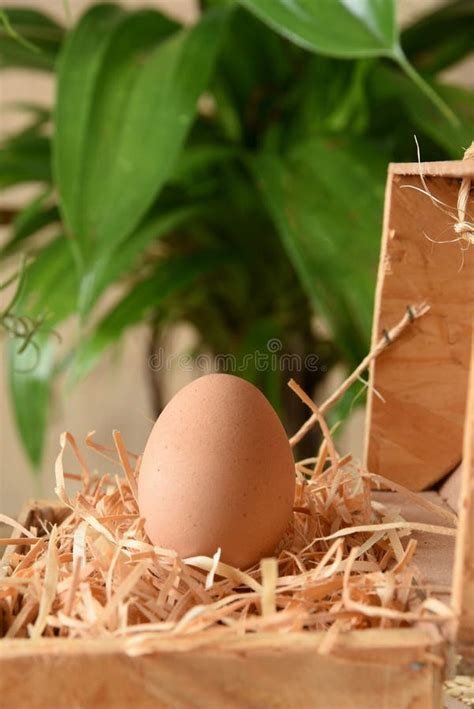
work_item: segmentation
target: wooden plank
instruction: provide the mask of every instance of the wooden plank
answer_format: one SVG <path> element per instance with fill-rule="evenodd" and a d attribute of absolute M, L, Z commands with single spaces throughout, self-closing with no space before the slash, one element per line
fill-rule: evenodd
<path fill-rule="evenodd" d="M 392 165 L 388 175 L 381 256 L 376 297 L 373 332 L 374 343 L 400 319 L 408 304 L 429 301 L 431 308 L 429 313 L 415 323 L 372 364 L 370 372 L 372 387 L 369 393 L 367 418 L 366 461 L 369 470 L 382 474 L 417 491 L 432 485 L 456 467 L 461 459 L 474 299 L 474 247 L 465 251 L 462 270 L 460 243 L 433 244 L 426 235 L 435 240 L 455 239 L 454 218 L 436 207 L 428 197 L 412 188 L 422 188 L 421 179 L 412 167 Z M 455 213 L 460 181 L 452 176 L 459 167 L 459 175 L 471 174 L 473 160 L 445 165 L 444 173 L 451 176 L 425 177 L 429 190 Z M 437 175 L 441 168 L 435 165 L 430 170 Z M 374 394 L 374 389 L 383 397 L 384 401 Z M 460 169 L 466 162 L 469 167 Z"/>
<path fill-rule="evenodd" d="M 432 658 L 439 648 L 428 635 L 419 630 L 406 629 L 394 631 L 366 631 L 351 633 L 336 657 L 318 654 L 317 649 L 324 633 L 291 634 L 290 640 L 284 635 L 247 638 L 212 648 L 207 646 L 181 651 L 179 638 L 173 641 L 174 650 L 157 639 L 157 649 L 146 655 L 136 656 L 127 655 L 120 641 L 42 640 L 33 643 L 26 641 L 8 641 L 3 643 L 0 677 L 0 695 L 7 706 L 27 706 L 31 709 L 56 706 L 107 707 L 115 708 L 125 706 L 186 708 L 281 707 L 325 709 L 329 706 L 347 709 L 359 706 L 365 709 L 420 709 L 441 707 L 442 669 Z"/>
<path fill-rule="evenodd" d="M 459 616 L 458 641 L 461 646 L 471 646 L 471 655 L 474 650 L 474 343 L 471 352 L 471 365 L 469 395 L 466 418 L 460 498 L 458 531 L 455 554 L 453 592 L 453 605 Z"/>
<path fill-rule="evenodd" d="M 390 174 L 407 175 L 413 175 L 440 176 L 456 178 L 469 177 L 474 177 L 474 162 L 470 160 L 460 160 L 456 161 L 450 161 L 402 163 L 392 163 L 388 166 Z"/>

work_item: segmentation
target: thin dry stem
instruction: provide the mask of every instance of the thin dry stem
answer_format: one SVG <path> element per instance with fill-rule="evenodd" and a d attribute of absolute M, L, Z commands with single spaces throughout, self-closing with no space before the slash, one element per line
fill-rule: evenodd
<path fill-rule="evenodd" d="M 337 403 L 350 388 L 359 378 L 362 373 L 367 369 L 372 361 L 377 357 L 392 343 L 396 340 L 413 321 L 423 316 L 429 309 L 429 305 L 425 303 L 413 306 L 408 306 L 406 312 L 399 322 L 392 328 L 384 333 L 384 334 L 369 353 L 354 371 L 323 404 L 318 407 L 319 414 L 313 413 L 294 435 L 290 439 L 290 443 L 292 447 L 296 446 L 318 422 L 321 415 L 324 416 L 329 409 Z"/>

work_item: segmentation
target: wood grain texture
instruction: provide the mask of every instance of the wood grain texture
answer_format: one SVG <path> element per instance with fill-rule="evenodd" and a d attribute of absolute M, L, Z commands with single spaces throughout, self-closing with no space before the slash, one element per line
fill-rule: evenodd
<path fill-rule="evenodd" d="M 198 646 L 181 651 L 179 639 L 174 641 L 174 650 L 157 640 L 157 648 L 148 655 L 128 656 L 119 641 L 44 640 L 34 641 L 6 641 L 1 648 L 0 694 L 7 706 L 34 709 L 80 707 L 84 709 L 96 707 L 119 709 L 127 706 L 181 709 L 191 707 L 211 709 L 244 708 L 340 709 L 359 707 L 366 709 L 436 709 L 441 706 L 441 668 L 429 659 L 439 648 L 428 635 L 419 630 L 365 631 L 350 634 L 336 657 L 317 654 L 322 634 L 292 634 L 291 639 L 276 635 L 231 642 L 211 648 Z"/>
<path fill-rule="evenodd" d="M 422 188 L 418 165 L 392 165 L 389 170 L 386 194 L 382 249 L 377 288 L 373 330 L 373 343 L 401 318 L 408 304 L 429 301 L 431 311 L 415 323 L 372 364 L 370 374 L 372 385 L 385 401 L 369 392 L 367 419 L 366 463 L 370 471 L 380 473 L 415 490 L 421 490 L 437 482 L 460 463 L 461 458 L 474 304 L 474 246 L 464 252 L 464 263 L 460 270 L 462 255 L 459 243 L 434 244 L 428 239 L 445 240 L 454 239 L 453 218 L 434 205 L 428 197 L 412 188 Z M 425 179 L 432 194 L 455 210 L 460 183 L 452 174 L 466 175 L 474 171 L 473 161 L 450 163 L 424 164 L 425 174 L 434 173 Z"/>
<path fill-rule="evenodd" d="M 459 520 L 455 554 L 453 596 L 453 605 L 459 616 L 458 641 L 461 646 L 469 646 L 474 652 L 474 343 L 471 354 L 471 368 L 464 440 L 462 472 L 460 487 Z"/>

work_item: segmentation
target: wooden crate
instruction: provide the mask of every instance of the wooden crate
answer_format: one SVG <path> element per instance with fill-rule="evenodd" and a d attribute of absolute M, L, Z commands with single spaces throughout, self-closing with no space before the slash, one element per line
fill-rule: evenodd
<path fill-rule="evenodd" d="M 373 330 L 373 342 L 379 339 L 385 329 L 396 323 L 409 303 L 429 302 L 430 312 L 414 324 L 408 333 L 372 363 L 371 380 L 373 387 L 369 393 L 366 447 L 366 460 L 369 469 L 397 481 L 414 490 L 422 490 L 434 484 L 453 471 L 461 463 L 474 309 L 474 245 L 454 240 L 459 236 L 454 229 L 461 178 L 465 178 L 467 187 L 474 176 L 474 160 L 422 164 L 395 164 L 390 166 L 387 183 L 381 254 L 377 286 Z M 424 189 L 419 170 L 432 196 L 448 207 L 433 203 L 420 189 Z M 474 202 L 471 198 L 469 205 L 472 211 Z M 444 242 L 435 245 L 432 240 Z"/>
<path fill-rule="evenodd" d="M 179 708 L 272 707 L 325 709 L 333 705 L 339 709 L 353 708 L 424 709 L 441 706 L 441 691 L 450 649 L 443 638 L 429 625 L 416 628 L 354 631 L 343 635 L 329 656 L 318 652 L 325 633 L 260 634 L 219 642 L 217 633 L 209 634 L 207 642 L 156 637 L 147 655 L 128 655 L 126 641 L 49 639 L 0 641 L 0 691 L 7 707 L 16 708 L 110 707 L 114 709 L 129 706 Z M 423 581 L 438 586 L 449 580 L 454 550 L 451 537 L 437 538 L 431 535 L 415 534 L 420 546 L 417 562 L 422 571 Z M 416 504 L 403 509 L 404 518 L 439 523 L 439 518 L 421 512 Z M 39 502 L 27 512 L 40 518 L 45 507 L 50 518 L 54 505 Z M 397 505 L 403 503 L 396 493 L 378 493 L 379 498 Z M 435 492 L 422 493 L 433 502 L 439 497 Z M 436 553 L 437 563 L 432 565 Z"/>
<path fill-rule="evenodd" d="M 386 409 L 373 394 L 368 407 L 367 457 L 369 468 L 420 489 L 441 478 L 463 460 L 456 476 L 460 485 L 459 525 L 455 546 L 451 538 L 417 534 L 419 542 L 416 561 L 427 582 L 437 586 L 453 578 L 452 603 L 458 614 L 457 636 L 445 637 L 427 622 L 414 628 L 354 631 L 340 635 L 330 654 L 319 653 L 323 633 L 261 633 L 223 640 L 215 630 L 206 641 L 156 636 L 146 655 L 133 655 L 122 640 L 82 640 L 52 639 L 0 641 L 0 698 L 12 709 L 43 707 L 205 707 L 298 708 L 425 709 L 442 707 L 442 684 L 454 649 L 472 659 L 474 651 L 474 518 L 472 508 L 474 484 L 474 359 L 472 343 L 472 323 L 474 248 L 464 254 L 464 269 L 457 274 L 455 245 L 431 246 L 420 231 L 419 220 L 430 225 L 433 234 L 446 227 L 445 216 L 425 196 L 403 185 L 419 186 L 420 165 L 391 165 L 388 180 L 383 243 L 374 324 L 374 339 L 399 319 L 401 309 L 414 302 L 429 300 L 433 309 L 372 365 L 371 380 L 378 392 L 386 395 Z M 421 165 L 433 192 L 454 207 L 462 177 L 474 177 L 474 163 L 468 161 Z M 407 519 L 436 520 L 405 503 L 402 512 Z M 442 492 L 453 485 L 452 481 L 438 490 L 420 493 L 443 506 Z M 446 269 L 456 268 L 455 284 L 444 278 Z M 38 504 L 29 514 L 44 514 L 44 504 Z M 48 507 L 47 514 L 58 514 L 57 508 Z"/>

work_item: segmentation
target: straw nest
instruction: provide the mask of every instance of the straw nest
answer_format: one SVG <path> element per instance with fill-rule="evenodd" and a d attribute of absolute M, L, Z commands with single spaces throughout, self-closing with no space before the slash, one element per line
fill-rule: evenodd
<path fill-rule="evenodd" d="M 13 526 L 15 538 L 0 540 L 3 545 L 10 544 L 0 579 L 0 632 L 7 638 L 53 636 L 76 638 L 120 637 L 129 643 L 130 652 L 146 651 L 147 641 L 157 636 L 200 637 L 218 632 L 220 638 L 253 632 L 276 631 L 328 630 L 319 652 L 329 652 L 339 632 L 352 628 L 397 627 L 424 621 L 439 625 L 452 621 L 452 610 L 424 588 L 416 566 L 414 531 L 444 535 L 455 535 L 455 516 L 402 487 L 365 470 L 348 455 L 340 458 L 322 413 L 329 403 L 320 408 L 292 381 L 290 386 L 312 412 L 310 419 L 290 441 L 293 445 L 317 422 L 324 438 L 317 456 L 295 463 L 296 489 L 292 520 L 273 558 L 263 559 L 257 567 L 242 571 L 220 562 L 218 548 L 214 557 L 180 558 L 174 551 L 153 546 L 146 535 L 137 504 L 137 480 L 141 458 L 127 451 L 119 433 L 114 431 L 114 448 L 99 445 L 89 433 L 84 445 L 106 462 L 106 473 L 91 469 L 73 435 L 63 433 L 55 469 L 58 505 L 30 515 L 25 526 L 1 514 L 0 521 Z M 374 498 L 373 490 L 379 488 L 393 489 L 440 516 L 439 526 L 405 521 L 397 509 Z M 427 308 L 410 308 L 400 322 L 388 332 L 354 373 L 329 400 L 332 405 L 359 375 L 361 370 Z M 66 449 L 70 451 L 78 471 L 66 472 L 63 460 Z M 74 495 L 68 492 L 65 485 L 77 487 Z"/>
<path fill-rule="evenodd" d="M 109 449 L 95 443 L 92 434 L 85 439 L 88 447 L 107 459 L 108 466 L 119 466 L 121 474 L 92 472 L 71 433 L 61 436 L 61 450 L 56 465 L 56 490 L 60 503 L 55 513 L 32 516 L 27 528 L 11 520 L 18 546 L 8 555 L 0 588 L 3 634 L 9 637 L 67 636 L 72 637 L 129 636 L 132 643 L 142 643 L 150 633 L 177 635 L 196 634 L 218 626 L 222 633 L 239 634 L 255 631 L 290 631 L 334 628 L 333 632 L 353 628 L 403 626 L 424 619 L 440 623 L 452 617 L 448 606 L 429 596 L 420 584 L 413 560 L 417 542 L 410 537 L 413 529 L 436 534 L 454 534 L 452 514 L 405 490 L 407 495 L 444 516 L 440 526 L 404 522 L 398 511 L 373 499 L 372 487 L 402 488 L 365 471 L 348 456 L 340 459 L 330 438 L 325 438 L 317 457 L 298 462 L 295 467 L 297 481 L 293 518 L 275 558 L 262 560 L 259 566 L 243 572 L 220 562 L 218 549 L 214 557 L 181 558 L 173 551 L 153 546 L 146 536 L 138 510 L 136 492 L 140 458 L 126 451 L 119 433 L 114 433 L 115 449 Z M 69 446 L 79 467 L 78 473 L 64 472 L 63 453 Z M 81 488 L 71 497 L 65 489 L 68 480 L 74 480 Z"/>

